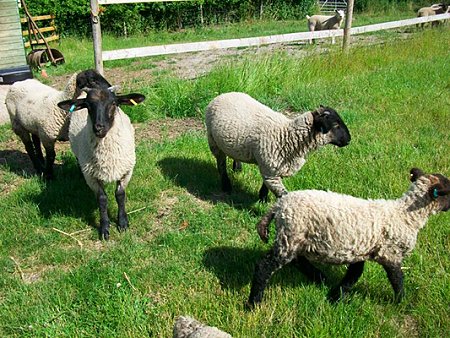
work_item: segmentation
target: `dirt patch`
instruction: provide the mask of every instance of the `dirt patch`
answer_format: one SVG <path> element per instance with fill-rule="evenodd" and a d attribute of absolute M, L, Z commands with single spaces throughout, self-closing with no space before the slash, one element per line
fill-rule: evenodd
<path fill-rule="evenodd" d="M 409 315 L 405 315 L 403 318 L 402 322 L 399 323 L 399 329 L 402 336 L 413 338 L 419 337 L 420 335 L 419 323 L 418 322 L 413 316 Z"/>
<path fill-rule="evenodd" d="M 144 140 L 161 141 L 167 139 L 171 140 L 176 138 L 185 133 L 195 131 L 204 131 L 205 128 L 202 120 L 191 118 L 177 119 L 165 118 L 167 119 L 151 121 L 147 123 L 135 124 L 136 140 L 140 141 Z"/>

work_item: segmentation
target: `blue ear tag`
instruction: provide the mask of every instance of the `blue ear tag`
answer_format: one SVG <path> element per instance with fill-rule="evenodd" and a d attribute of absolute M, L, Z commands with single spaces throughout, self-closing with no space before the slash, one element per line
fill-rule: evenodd
<path fill-rule="evenodd" d="M 438 191 L 436 187 L 433 191 L 433 196 L 434 198 L 438 198 L 439 194 L 438 196 Z"/>
<path fill-rule="evenodd" d="M 74 103 L 70 108 L 69 111 L 69 113 L 72 113 L 75 109 L 76 107 Z"/>

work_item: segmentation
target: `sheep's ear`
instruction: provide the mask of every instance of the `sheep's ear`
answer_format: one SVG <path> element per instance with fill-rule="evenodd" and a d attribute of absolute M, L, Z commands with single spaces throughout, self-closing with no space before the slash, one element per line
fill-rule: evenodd
<path fill-rule="evenodd" d="M 325 108 L 320 108 L 314 112 L 313 113 L 313 125 L 316 130 L 322 132 L 320 133 L 326 134 L 331 129 L 331 125 L 328 120 L 329 120 L 329 115 L 331 114 L 327 111 L 324 111 Z"/>
<path fill-rule="evenodd" d="M 420 177 L 424 174 L 422 170 L 418 168 L 412 168 L 410 171 L 410 178 L 411 182 L 414 182 Z"/>
<path fill-rule="evenodd" d="M 145 100 L 145 96 L 141 94 L 131 93 L 133 94 L 123 95 L 119 95 L 115 98 L 117 98 L 117 103 L 120 105 L 136 105 L 144 101 Z"/>
<path fill-rule="evenodd" d="M 82 109 L 87 107 L 86 104 L 86 100 L 84 99 L 73 99 L 75 100 L 70 100 L 62 101 L 57 104 L 59 108 L 69 112 L 73 112 L 73 111 Z"/>
<path fill-rule="evenodd" d="M 429 193 L 433 198 L 437 198 L 440 196 L 444 196 L 450 194 L 450 187 L 445 187 L 441 184 L 439 183 L 434 185 L 429 189 Z"/>

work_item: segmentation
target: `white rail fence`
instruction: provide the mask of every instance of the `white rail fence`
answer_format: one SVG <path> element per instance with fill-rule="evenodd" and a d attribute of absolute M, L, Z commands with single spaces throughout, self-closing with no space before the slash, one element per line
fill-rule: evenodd
<path fill-rule="evenodd" d="M 335 37 L 343 36 L 343 29 L 337 30 L 330 30 L 310 32 L 305 32 L 267 36 L 246 38 L 223 40 L 175 44 L 132 48 L 108 51 L 102 53 L 104 61 L 111 60 L 162 55 L 212 50 L 230 48 L 234 48 L 265 45 L 277 43 L 307 41 L 311 39 Z M 450 14 L 441 14 L 435 16 L 416 18 L 370 25 L 351 28 L 351 35 L 354 35 L 383 30 L 407 26 L 439 20 L 450 19 Z"/>
<path fill-rule="evenodd" d="M 313 39 L 336 37 L 343 36 L 343 29 L 335 30 L 329 30 L 310 32 L 304 32 L 266 36 L 235 39 L 173 44 L 142 47 L 105 51 L 101 51 L 101 41 L 100 24 L 98 20 L 98 4 L 109 4 L 139 2 L 183 1 L 190 1 L 188 0 L 91 0 L 93 24 L 97 19 L 98 25 L 97 29 L 98 34 L 95 33 L 96 29 L 94 29 L 94 49 L 96 69 L 103 74 L 103 61 L 132 58 L 146 57 L 151 56 L 203 51 L 233 48 L 256 46 L 278 43 L 307 41 Z M 351 28 L 350 34 L 354 35 L 408 26 L 435 21 L 450 19 L 450 13 L 446 13 L 439 15 L 402 20 L 369 25 Z"/>

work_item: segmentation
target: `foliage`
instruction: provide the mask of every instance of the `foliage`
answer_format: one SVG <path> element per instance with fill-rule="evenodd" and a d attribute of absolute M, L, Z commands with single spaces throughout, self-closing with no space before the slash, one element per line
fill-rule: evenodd
<path fill-rule="evenodd" d="M 283 19 L 295 19 L 304 18 L 305 14 L 311 12 L 315 4 L 315 0 L 194 0 L 183 2 L 143 3 L 110 5 L 101 7 L 101 14 L 102 30 L 119 36 L 144 32 L 153 29 L 182 29 L 190 27 L 228 22 L 235 22 L 258 18 Z M 90 32 L 90 10 L 89 1 L 83 0 L 27 0 L 28 8 L 33 15 L 39 15 L 51 13 L 56 15 L 56 22 L 62 34 L 85 36 Z"/>

